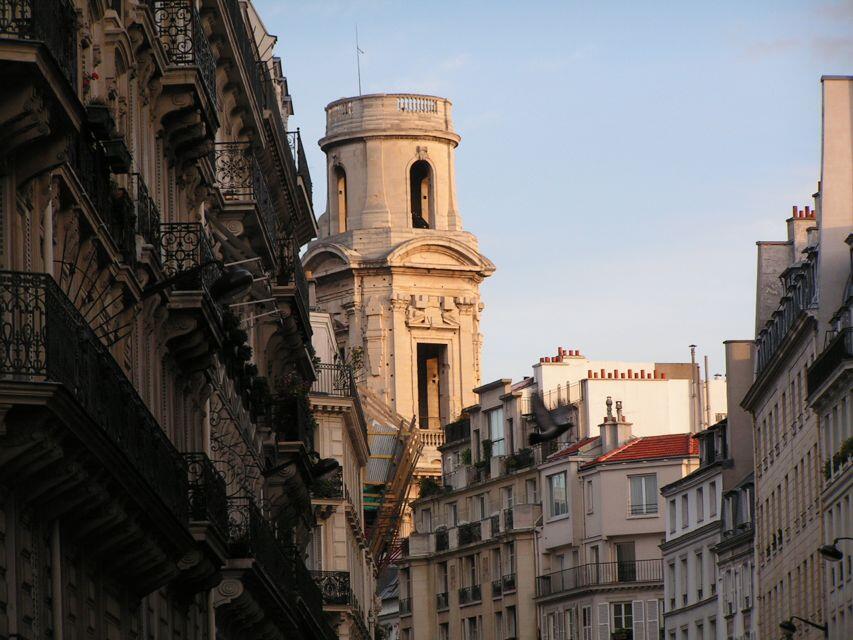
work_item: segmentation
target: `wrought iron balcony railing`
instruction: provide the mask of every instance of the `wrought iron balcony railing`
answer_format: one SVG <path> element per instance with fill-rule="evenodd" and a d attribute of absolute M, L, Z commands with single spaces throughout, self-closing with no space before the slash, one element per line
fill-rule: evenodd
<path fill-rule="evenodd" d="M 214 145 L 214 165 L 217 184 L 223 197 L 227 201 L 252 200 L 257 208 L 262 225 L 266 232 L 272 248 L 278 244 L 279 223 L 275 207 L 271 198 L 267 182 L 261 169 L 256 156 L 248 142 L 221 142 Z"/>
<path fill-rule="evenodd" d="M 215 71 L 216 63 L 212 49 L 203 28 L 194 0 L 146 0 L 152 11 L 159 38 L 170 64 L 177 66 L 196 66 L 209 99 L 215 109 L 217 104 Z"/>
<path fill-rule="evenodd" d="M 317 395 L 324 395 L 342 397 L 351 397 L 355 395 L 355 385 L 351 367 L 344 364 L 334 364 L 320 363 L 315 366 L 317 377 L 311 388 L 311 393 Z"/>
<path fill-rule="evenodd" d="M 443 592 L 436 595 L 436 608 L 439 610 L 444 610 L 449 608 L 449 595 L 447 592 Z"/>
<path fill-rule="evenodd" d="M 224 0 L 233 29 L 233 33 L 249 84 L 259 109 L 263 110 L 266 105 L 266 93 L 265 88 L 267 81 L 266 67 L 260 60 L 255 39 L 247 24 L 242 9 L 242 3 L 229 0 Z"/>
<path fill-rule="evenodd" d="M 452 423 L 448 423 L 444 428 L 445 434 L 445 442 L 446 444 L 470 439 L 470 421 L 467 419 L 463 419 Z"/>
<path fill-rule="evenodd" d="M 812 305 L 816 292 L 816 254 L 812 253 L 803 264 L 792 268 L 783 274 L 783 280 L 785 284 L 785 295 L 781 298 L 780 305 L 756 337 L 756 375 L 760 375 L 770 363 L 791 329 L 803 313 Z"/>
<path fill-rule="evenodd" d="M 479 584 L 466 587 L 463 587 L 458 590 L 459 600 L 459 604 L 462 605 L 481 601 L 482 597 L 481 592 L 481 586 Z"/>
<path fill-rule="evenodd" d="M 312 484 L 310 489 L 311 497 L 315 499 L 343 499 L 343 468 L 339 466 L 334 472 L 330 473 L 327 477 L 315 480 Z"/>
<path fill-rule="evenodd" d="M 481 541 L 481 522 L 476 522 L 463 524 L 458 527 L 458 544 L 461 545 L 475 543 Z"/>
<path fill-rule="evenodd" d="M 512 508 L 506 508 L 503 510 L 504 518 L 504 526 L 506 531 L 511 531 L 514 527 L 514 516 Z"/>
<path fill-rule="evenodd" d="M 586 564 L 537 577 L 537 595 L 541 597 L 573 590 L 593 587 L 631 583 L 662 582 L 662 577 L 661 559 Z"/>
<path fill-rule="evenodd" d="M 299 130 L 295 131 L 287 132 L 288 142 L 291 150 L 292 156 L 295 160 L 296 175 L 301 178 L 305 187 L 309 200 L 313 200 L 313 188 L 308 167 L 307 159 Z"/>
<path fill-rule="evenodd" d="M 435 539 L 436 551 L 446 551 L 449 547 L 449 533 L 447 529 L 443 530 L 440 530 L 435 533 Z"/>
<path fill-rule="evenodd" d="M 807 388 L 809 396 L 815 393 L 820 387 L 844 362 L 853 358 L 853 326 L 840 330 L 807 370 Z"/>
<path fill-rule="evenodd" d="M 68 164 L 83 188 L 97 214 L 105 224 L 109 223 L 112 207 L 112 189 L 110 179 L 110 172 L 107 160 L 102 148 L 96 140 L 85 131 L 73 136 L 67 148 L 67 156 Z"/>
<path fill-rule="evenodd" d="M 160 225 L 160 243 L 162 251 L 163 271 L 168 278 L 200 266 L 205 265 L 199 272 L 177 282 L 176 288 L 180 290 L 201 290 L 209 294 L 210 287 L 221 273 L 221 266 L 215 262 L 215 258 L 210 241 L 201 223 L 165 223 Z"/>
<path fill-rule="evenodd" d="M 491 581 L 491 591 L 493 598 L 502 594 L 502 579 L 498 578 L 498 579 Z"/>
<path fill-rule="evenodd" d="M 130 467 L 140 474 L 181 522 L 186 522 L 188 515 L 188 481 L 186 464 L 109 351 L 50 275 L 38 273 L 0 271 L 0 380 L 7 382 L 50 382 L 62 385 L 75 399 L 106 437 L 126 458 Z"/>
<path fill-rule="evenodd" d="M 354 597 L 351 587 L 350 580 L 350 574 L 346 571 L 326 571 L 312 570 L 311 574 L 322 595 L 323 603 L 327 605 L 342 605 L 344 606 L 352 604 Z"/>
<path fill-rule="evenodd" d="M 490 518 L 490 522 L 491 536 L 496 537 L 500 532 L 500 516 L 497 514 L 493 514 Z"/>
<path fill-rule="evenodd" d="M 300 396 L 280 395 L 270 398 L 267 414 L 269 424 L 279 441 L 302 442 L 309 452 L 314 450 L 314 424 L 309 405 L 306 398 Z"/>
<path fill-rule="evenodd" d="M 159 260 L 161 221 L 159 209 L 150 194 L 147 185 L 140 174 L 134 173 L 131 178 L 135 208 L 137 233 L 141 235 L 144 242 L 156 248 L 155 255 Z"/>
<path fill-rule="evenodd" d="M 516 573 L 505 574 L 501 579 L 502 583 L 502 591 L 505 592 L 514 591 L 516 588 Z"/>
<path fill-rule="evenodd" d="M 307 569 L 299 552 L 296 548 L 278 539 L 272 526 L 255 504 L 246 497 L 229 498 L 229 552 L 233 558 L 253 558 L 272 584 L 290 599 L 301 598 L 309 609 L 321 617 L 323 597 L 309 570 Z"/>
<path fill-rule="evenodd" d="M 71 0 L 0 0 L 0 39 L 15 39 L 42 42 L 48 50 L 64 76 L 75 90 L 77 81 L 77 17 L 74 4 Z"/>
<path fill-rule="evenodd" d="M 223 537 L 227 537 L 229 529 L 227 492 L 224 479 L 205 453 L 185 453 L 184 458 L 187 464 L 189 477 L 189 509 L 190 519 L 194 521 L 209 522 L 217 528 Z"/>

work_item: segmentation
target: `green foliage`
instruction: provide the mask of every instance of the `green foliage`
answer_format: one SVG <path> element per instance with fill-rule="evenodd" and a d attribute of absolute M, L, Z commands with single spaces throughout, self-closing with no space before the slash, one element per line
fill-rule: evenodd
<path fill-rule="evenodd" d="M 426 476 L 419 479 L 419 497 L 424 498 L 441 494 L 444 490 L 444 489 L 435 478 Z"/>
<path fill-rule="evenodd" d="M 470 465 L 472 459 L 470 447 L 462 451 L 461 456 L 462 463 L 466 465 Z"/>

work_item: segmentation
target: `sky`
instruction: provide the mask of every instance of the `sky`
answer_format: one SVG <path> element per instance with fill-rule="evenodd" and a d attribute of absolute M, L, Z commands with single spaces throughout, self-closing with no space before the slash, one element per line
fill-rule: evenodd
<path fill-rule="evenodd" d="M 724 372 L 723 340 L 754 338 L 755 241 L 784 239 L 792 205 L 809 206 L 820 175 L 820 75 L 853 73 L 853 1 L 581 2 L 470 0 L 420 2 L 383 0 L 253 0 L 269 31 L 279 36 L 275 52 L 282 57 L 296 113 L 288 128 L 300 127 L 308 151 L 318 217 L 325 210 L 324 156 L 315 142 L 324 134 L 326 103 L 358 93 L 354 33 L 358 25 L 363 93 L 406 92 L 440 95 L 453 101 L 454 126 L 463 139 L 456 153 L 458 202 L 465 228 L 478 236 L 482 252 L 498 269 L 482 286 L 483 382 L 531 375 L 531 365 L 560 347 L 579 350 L 591 359 L 688 361 L 690 343 L 711 358 L 711 374 Z"/>

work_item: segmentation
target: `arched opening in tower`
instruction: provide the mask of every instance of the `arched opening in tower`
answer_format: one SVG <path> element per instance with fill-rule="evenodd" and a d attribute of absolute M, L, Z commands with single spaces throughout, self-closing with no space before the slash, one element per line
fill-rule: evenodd
<path fill-rule="evenodd" d="M 425 160 L 419 160 L 413 164 L 410 170 L 410 187 L 412 224 L 413 228 L 430 228 L 431 205 L 431 186 L 432 178 L 430 165 Z"/>
<path fill-rule="evenodd" d="M 445 422 L 447 383 L 445 374 L 447 367 L 447 345 L 422 343 L 417 345 L 418 416 L 420 428 L 434 430 L 441 429 Z"/>
<path fill-rule="evenodd" d="M 340 166 L 336 166 L 334 170 L 335 179 L 334 183 L 337 190 L 337 202 L 338 228 L 341 233 L 347 231 L 347 187 L 345 170 Z"/>

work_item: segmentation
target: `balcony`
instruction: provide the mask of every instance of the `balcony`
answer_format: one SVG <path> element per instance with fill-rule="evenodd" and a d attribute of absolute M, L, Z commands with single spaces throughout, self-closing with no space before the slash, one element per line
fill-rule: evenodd
<path fill-rule="evenodd" d="M 272 200 L 267 182 L 257 158 L 249 142 L 221 142 L 214 145 L 214 168 L 216 184 L 225 203 L 225 207 L 221 217 L 235 220 L 241 225 L 247 227 L 246 239 L 253 244 L 253 249 L 257 255 L 266 256 L 266 263 L 270 268 L 274 265 L 280 225 L 277 212 Z"/>
<path fill-rule="evenodd" d="M 227 537 L 229 529 L 228 512 L 228 504 L 225 481 L 205 453 L 185 453 L 184 458 L 188 467 L 189 487 L 189 513 L 191 521 L 209 523 L 223 539 Z"/>
<path fill-rule="evenodd" d="M 163 586 L 175 568 L 169 559 L 186 553 L 193 544 L 187 525 L 189 491 L 186 462 L 172 444 L 124 372 L 72 302 L 48 274 L 1 271 L 0 276 L 0 394 L 6 408 L 4 433 L 0 437 L 4 468 L 30 496 L 33 509 L 49 498 L 51 518 L 67 514 L 70 527 L 79 525 L 87 532 L 77 534 L 93 546 L 108 543 L 102 536 L 123 526 L 129 534 L 121 537 L 121 547 L 112 548 L 121 579 L 139 580 L 134 586 Z"/>
<path fill-rule="evenodd" d="M 154 250 L 152 254 L 155 260 L 159 263 L 160 257 L 160 242 L 161 220 L 159 209 L 150 194 L 146 183 L 140 174 L 134 173 L 131 178 L 131 188 L 135 211 L 136 232 L 142 237 L 144 244 L 150 245 Z"/>
<path fill-rule="evenodd" d="M 505 574 L 501 579 L 502 583 L 502 591 L 505 593 L 517 590 L 516 589 L 516 573 Z"/>
<path fill-rule="evenodd" d="M 543 597 L 573 591 L 616 586 L 626 586 L 634 584 L 658 583 L 662 582 L 662 569 L 660 559 L 617 562 L 593 563 L 559 571 L 537 577 L 537 597 Z"/>
<path fill-rule="evenodd" d="M 207 97 L 215 111 L 217 107 L 216 80 L 216 61 L 201 22 L 194 0 L 146 0 L 151 10 L 159 38 L 169 63 L 176 67 L 196 67 Z"/>
<path fill-rule="evenodd" d="M 470 422 L 468 419 L 464 419 L 448 424 L 444 426 L 445 438 L 445 444 L 447 445 L 470 440 Z"/>
<path fill-rule="evenodd" d="M 443 592 L 436 595 L 436 606 L 437 610 L 445 610 L 449 608 L 449 595 L 447 592 Z"/>
<path fill-rule="evenodd" d="M 449 547 L 449 533 L 446 529 L 435 532 L 435 545 L 436 551 L 446 551 Z"/>
<path fill-rule="evenodd" d="M 295 161 L 296 176 L 301 183 L 307 194 L 308 201 L 313 202 L 313 188 L 309 171 L 307 159 L 299 130 L 291 132 L 287 132 L 287 137 L 292 156 Z"/>
<path fill-rule="evenodd" d="M 273 527 L 253 502 L 247 497 L 229 498 L 229 528 L 228 549 L 230 557 L 223 572 L 223 582 L 219 590 L 218 599 L 214 604 L 227 623 L 240 625 L 247 637 L 288 637 L 292 634 L 301 637 L 298 632 L 314 633 L 313 637 L 330 639 L 335 637 L 324 618 L 322 593 L 297 550 L 279 540 Z"/>
<path fill-rule="evenodd" d="M 324 605 L 347 606 L 352 602 L 353 596 L 350 584 L 350 574 L 346 571 L 324 571 L 312 570 L 311 574 L 314 581 L 321 593 Z"/>
<path fill-rule="evenodd" d="M 76 90 L 77 82 L 77 17 L 74 4 L 71 0 L 0 0 L 0 44 L 5 40 L 42 45 L 50 55 L 51 60 L 66 80 L 72 90 Z M 11 60 L 20 61 L 21 56 L 12 55 Z M 8 58 L 4 50 L 2 58 Z"/>
<path fill-rule="evenodd" d="M 840 330 L 807 370 L 807 389 L 810 399 L 835 372 L 841 370 L 853 361 L 853 326 Z"/>
<path fill-rule="evenodd" d="M 311 395 L 322 395 L 338 397 L 357 397 L 356 388 L 351 369 L 348 365 L 320 363 L 315 366 L 316 374 L 316 380 L 312 383 L 311 390 Z"/>
<path fill-rule="evenodd" d="M 816 253 L 811 253 L 804 263 L 788 269 L 782 276 L 785 286 L 785 294 L 781 299 L 779 307 L 758 334 L 756 341 L 756 380 L 775 360 L 775 356 L 784 345 L 790 332 L 813 302 L 816 292 Z"/>
<path fill-rule="evenodd" d="M 498 597 L 502 595 L 502 587 L 503 583 L 501 578 L 491 581 L 491 589 L 492 597 L 494 598 Z"/>
<path fill-rule="evenodd" d="M 280 442 L 293 442 L 302 444 L 307 452 L 314 452 L 314 424 L 306 397 L 286 395 L 279 395 L 270 398 L 267 416 L 270 427 L 276 435 L 276 440 Z"/>
<path fill-rule="evenodd" d="M 458 544 L 461 545 L 473 544 L 481 541 L 481 521 L 460 525 L 458 528 Z"/>
<path fill-rule="evenodd" d="M 463 587 L 458 590 L 459 602 L 460 606 L 482 601 L 481 588 L 479 584 L 466 587 Z"/>
<path fill-rule="evenodd" d="M 336 470 L 324 478 L 316 480 L 312 483 L 310 491 L 312 499 L 317 500 L 342 500 L 344 496 L 343 483 L 343 468 L 339 466 Z"/>

